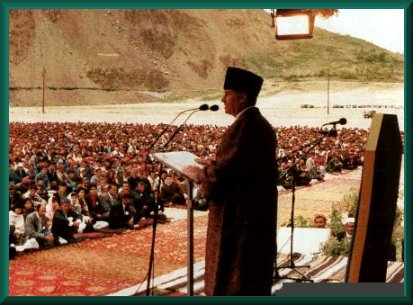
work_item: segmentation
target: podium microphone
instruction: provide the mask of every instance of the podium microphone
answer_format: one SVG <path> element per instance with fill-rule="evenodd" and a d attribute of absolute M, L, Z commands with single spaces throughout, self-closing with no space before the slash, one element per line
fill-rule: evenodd
<path fill-rule="evenodd" d="M 198 108 L 190 109 L 193 111 L 205 111 L 211 108 L 209 106 L 208 104 L 204 104 L 200 105 Z M 190 110 L 186 110 L 185 112 L 189 111 Z"/>
<path fill-rule="evenodd" d="M 184 110 L 178 113 L 168 126 L 166 126 L 158 136 L 151 144 L 148 149 L 149 152 L 159 140 L 164 133 L 165 135 L 165 133 L 176 120 L 179 116 L 186 112 L 192 111 L 196 112 L 197 111 L 205 111 L 209 109 L 210 108 L 208 104 L 203 104 L 198 107 Z M 216 105 L 214 105 L 211 107 L 215 106 L 219 107 Z"/>
<path fill-rule="evenodd" d="M 219 110 L 219 106 L 215 104 L 211 106 L 210 105 L 209 110 L 214 111 L 215 111 Z"/>
<path fill-rule="evenodd" d="M 346 118 L 341 118 L 337 121 L 335 121 L 323 124 L 322 126 L 329 125 L 337 125 L 335 124 L 345 125 L 347 122 Z"/>

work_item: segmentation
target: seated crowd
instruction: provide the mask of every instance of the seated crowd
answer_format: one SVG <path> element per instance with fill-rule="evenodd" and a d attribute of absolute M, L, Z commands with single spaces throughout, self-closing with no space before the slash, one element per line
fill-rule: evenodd
<path fill-rule="evenodd" d="M 41 248 L 78 241 L 74 234 L 107 228 L 138 229 L 148 224 L 156 211 L 159 211 L 160 219 L 165 220 L 164 207 L 170 205 L 184 205 L 187 197 L 187 181 L 170 169 L 162 169 L 161 164 L 153 159 L 147 150 L 166 125 L 118 123 L 31 123 L 11 122 L 9 126 L 10 135 L 9 150 L 9 201 L 10 243 L 21 245 L 34 238 Z M 304 184 L 312 179 L 322 180 L 325 171 L 339 172 L 343 169 L 354 169 L 363 162 L 363 150 L 367 139 L 368 131 L 360 129 L 341 129 L 336 138 L 325 138 L 316 146 L 314 151 L 292 153 L 302 145 L 319 138 L 319 131 L 314 128 L 297 126 L 277 129 L 278 143 L 277 158 L 280 164 L 280 180 L 274 182 L 288 188 L 291 168 L 295 166 L 301 180 L 296 185 Z M 196 126 L 190 125 L 184 127 L 167 150 L 187 150 L 202 158 L 214 159 L 217 146 L 225 128 L 209 125 Z M 195 206 L 205 209 L 205 195 L 201 186 L 196 186 L 194 196 Z M 163 135 L 152 151 L 159 151 L 177 127 L 172 125 L 171 130 Z"/>

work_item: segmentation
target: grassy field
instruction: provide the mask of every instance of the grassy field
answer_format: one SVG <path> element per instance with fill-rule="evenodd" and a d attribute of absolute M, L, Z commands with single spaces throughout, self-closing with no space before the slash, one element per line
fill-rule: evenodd
<path fill-rule="evenodd" d="M 363 82 L 403 82 L 404 78 L 404 62 L 403 55 L 390 52 L 359 39 L 345 35 L 332 35 L 332 33 L 318 29 L 315 34 L 317 39 L 302 41 L 286 42 L 285 49 L 278 48 L 271 52 L 267 53 L 259 53 L 245 56 L 244 59 L 247 63 L 258 71 L 266 78 L 273 78 L 277 80 L 292 81 L 314 79 L 324 79 L 328 75 L 333 80 L 349 80 Z"/>

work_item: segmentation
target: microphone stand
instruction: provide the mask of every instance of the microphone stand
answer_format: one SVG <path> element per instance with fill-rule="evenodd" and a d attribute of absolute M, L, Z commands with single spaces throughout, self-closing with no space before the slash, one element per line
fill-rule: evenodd
<path fill-rule="evenodd" d="M 167 147 L 168 145 L 174 138 L 184 125 L 189 119 L 193 114 L 199 111 L 203 111 L 207 110 L 216 111 L 219 109 L 218 105 L 212 105 L 212 106 L 206 109 L 203 109 L 201 108 L 193 110 L 190 114 L 175 131 L 171 136 L 169 140 L 163 145 L 163 148 Z"/>
<path fill-rule="evenodd" d="M 210 107 L 206 104 L 204 104 L 199 107 L 194 109 L 195 108 L 185 110 L 178 113 L 168 126 L 165 127 L 159 135 L 152 143 L 149 147 L 148 149 L 148 153 L 150 151 L 159 140 L 163 134 L 167 131 L 176 120 L 179 116 L 186 112 L 193 111 L 195 112 L 199 110 L 203 111 L 204 110 L 208 110 L 209 108 Z"/>
<path fill-rule="evenodd" d="M 188 251 L 187 272 L 187 296 L 194 296 L 194 218 L 193 195 L 193 188 L 194 184 L 192 180 L 188 178 L 189 183 L 188 188 L 189 193 L 186 201 L 187 203 L 187 247 Z"/>
<path fill-rule="evenodd" d="M 167 142 L 163 145 L 163 148 L 166 148 L 170 142 L 174 139 L 177 134 L 182 128 L 183 126 L 189 119 L 193 114 L 199 111 L 199 109 L 197 109 L 190 113 L 190 114 L 183 122 L 175 131 L 171 136 Z"/>
<path fill-rule="evenodd" d="M 157 191 L 158 193 L 158 199 L 154 203 L 154 212 L 152 237 L 150 255 L 149 259 L 149 263 L 147 277 L 147 283 L 146 296 L 149 296 L 151 290 L 150 286 L 151 282 L 154 278 L 154 254 L 156 237 L 156 233 L 158 218 L 158 205 L 160 193 L 160 188 L 162 179 L 161 177 L 163 166 L 162 162 L 160 164 L 158 179 Z M 199 108 L 186 110 L 179 112 L 167 127 L 163 129 L 157 138 L 151 144 L 148 149 L 148 158 L 149 156 L 149 152 L 159 140 L 163 134 L 167 131 L 180 115 L 186 112 L 190 111 L 194 111 L 200 110 L 204 108 L 209 105 L 201 105 Z"/>
<path fill-rule="evenodd" d="M 187 273 L 187 296 L 193 296 L 194 292 L 194 235 L 193 231 L 194 227 L 194 215 L 193 202 L 193 181 L 188 178 L 189 185 L 188 186 L 188 199 L 186 200 L 187 206 L 187 229 L 188 233 L 187 240 L 188 250 Z M 174 138 L 184 125 L 195 112 L 200 111 L 197 109 L 191 113 L 175 131 L 171 136 L 169 140 L 163 145 L 163 148 L 166 148 L 168 145 Z"/>
<path fill-rule="evenodd" d="M 296 266 L 293 260 L 293 253 L 294 231 L 295 226 L 294 223 L 295 197 L 296 183 L 297 171 L 296 167 L 299 161 L 299 158 L 289 169 L 286 174 L 292 173 L 292 200 L 291 204 L 290 227 L 290 249 L 289 260 L 288 265 L 284 266 L 277 266 L 277 257 L 274 262 L 276 273 L 275 271 L 274 280 L 277 281 L 280 279 L 289 279 L 302 282 L 315 282 L 303 273 L 296 269 L 300 267 L 307 268 L 311 265 Z M 298 151 L 302 150 L 307 147 L 311 147 L 305 152 L 307 153 L 311 150 L 317 145 L 327 136 L 337 136 L 336 128 L 336 124 L 332 129 L 319 138 L 297 149 L 282 157 L 277 159 L 277 162 L 281 160 L 285 159 L 294 154 Z M 302 277 L 298 278 L 284 276 L 280 276 L 277 269 L 291 269 L 297 273 Z"/>
<path fill-rule="evenodd" d="M 150 285 L 151 283 L 151 279 L 153 282 L 154 278 L 154 259 L 155 249 L 156 233 L 158 218 L 158 203 L 160 199 L 160 191 L 162 178 L 161 177 L 163 168 L 163 164 L 161 162 L 160 165 L 158 177 L 158 184 L 157 186 L 158 198 L 156 201 L 154 197 L 154 213 L 153 224 L 152 229 L 153 227 L 152 236 L 151 247 L 147 277 L 147 283 L 146 296 L 150 296 L 151 289 Z M 153 289 L 152 291 L 152 296 L 153 294 Z"/>
<path fill-rule="evenodd" d="M 189 258 L 188 265 L 188 295 L 193 295 L 193 209 L 192 200 L 193 184 L 191 180 L 189 182 L 189 199 L 187 200 L 188 210 L 188 254 Z M 153 230 L 151 248 L 148 271 L 147 276 L 148 280 L 147 283 L 146 296 L 149 296 L 151 290 L 150 285 L 151 279 L 154 280 L 154 255 L 156 235 L 156 231 L 158 219 L 158 205 L 159 204 L 155 203 L 153 225 Z M 184 121 L 175 131 L 171 136 L 169 140 L 164 144 L 162 148 L 165 148 L 174 138 L 184 125 L 195 112 L 202 111 L 209 109 L 209 107 L 206 108 L 201 106 L 200 108 L 183 111 L 185 112 L 192 111 L 188 117 Z M 160 195 L 161 175 L 163 165 L 161 161 L 160 163 L 161 165 L 159 170 L 157 190 L 158 190 L 158 199 Z M 160 136 L 159 136 L 150 147 L 151 149 L 155 144 L 159 140 Z M 170 127 L 172 123 L 166 128 L 162 131 L 161 135 Z M 173 121 L 181 114 L 183 113 L 182 111 Z"/>
<path fill-rule="evenodd" d="M 288 154 L 282 157 L 276 159 L 277 162 L 281 161 L 288 158 L 289 157 L 299 151 L 303 150 L 303 149 L 308 147 L 311 146 L 307 151 L 306 153 L 307 153 L 311 150 L 318 144 L 321 142 L 321 141 L 325 136 L 330 137 L 330 136 L 333 137 L 337 136 L 336 126 L 334 124 L 334 126 L 331 130 L 327 131 L 320 131 L 320 132 L 323 136 L 318 139 L 315 140 L 302 146 L 297 149 L 292 151 Z"/>
<path fill-rule="evenodd" d="M 150 151 L 159 140 L 161 137 L 170 127 L 181 114 L 185 112 L 186 111 L 178 113 L 178 115 L 172 120 L 170 124 L 165 127 L 158 136 L 152 143 L 149 147 L 148 149 L 148 153 Z"/>

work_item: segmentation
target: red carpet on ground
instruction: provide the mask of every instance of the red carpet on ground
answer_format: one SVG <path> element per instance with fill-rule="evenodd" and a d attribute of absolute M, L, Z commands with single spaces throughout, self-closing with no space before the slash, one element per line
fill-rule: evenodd
<path fill-rule="evenodd" d="M 147 273 L 152 235 L 152 226 L 138 231 L 128 231 L 105 238 L 93 239 L 87 239 L 78 244 L 65 245 L 45 250 L 28 252 L 19 254 L 14 260 L 10 260 L 9 269 L 9 296 L 89 296 L 106 295 L 137 284 L 144 281 Z M 186 266 L 187 258 L 187 220 L 179 220 L 174 222 L 158 225 L 156 237 L 155 256 L 155 277 Z M 195 262 L 204 259 L 207 216 L 195 217 L 194 232 L 194 250 Z"/>

